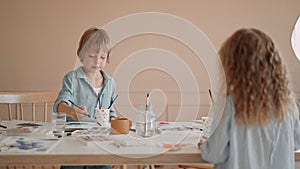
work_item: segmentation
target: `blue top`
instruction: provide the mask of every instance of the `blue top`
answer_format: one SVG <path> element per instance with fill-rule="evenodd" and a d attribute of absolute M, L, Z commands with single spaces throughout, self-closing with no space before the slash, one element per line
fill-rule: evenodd
<path fill-rule="evenodd" d="M 274 121 L 270 122 L 267 126 L 263 127 L 254 126 L 248 127 L 240 125 L 238 126 L 234 118 L 235 110 L 233 96 L 227 96 L 224 111 L 224 115 L 216 129 L 206 142 L 205 142 L 200 146 L 202 157 L 205 160 L 215 164 L 214 168 L 219 169 L 291 169 L 295 168 L 295 162 L 294 151 L 300 148 L 300 137 L 299 114 L 298 109 L 297 109 L 281 123 Z"/>
<path fill-rule="evenodd" d="M 87 111 L 93 118 L 95 114 L 95 109 L 97 105 L 98 95 L 100 95 L 100 102 L 101 108 L 108 108 L 112 101 L 116 95 L 116 88 L 115 81 L 107 74 L 103 70 L 100 71 L 104 78 L 104 84 L 102 89 L 100 93 L 98 94 L 95 90 L 90 81 L 84 72 L 82 67 L 79 67 L 78 69 L 70 72 L 64 76 L 63 81 L 63 85 L 61 91 L 60 91 L 57 99 L 54 104 L 54 112 L 57 112 L 58 104 L 62 102 L 66 102 L 69 106 L 73 105 L 67 100 L 71 100 L 78 105 L 83 105 L 87 107 Z M 115 110 L 112 105 L 110 109 L 110 116 L 117 116 Z M 80 121 L 92 121 L 87 117 Z M 72 117 L 68 117 L 68 121 L 72 121 Z"/>

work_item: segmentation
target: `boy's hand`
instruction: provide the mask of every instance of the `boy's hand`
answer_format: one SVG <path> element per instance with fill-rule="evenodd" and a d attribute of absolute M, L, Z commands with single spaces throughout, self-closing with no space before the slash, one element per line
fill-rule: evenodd
<path fill-rule="evenodd" d="M 81 107 L 76 108 L 78 107 L 74 107 L 75 112 L 71 115 L 74 120 L 80 120 L 88 116 L 88 117 L 90 116 L 88 112 L 87 111 L 85 106 L 79 106 Z"/>
<path fill-rule="evenodd" d="M 200 147 L 208 138 L 205 136 L 203 136 L 200 140 L 197 145 L 198 145 L 199 149 Z"/>

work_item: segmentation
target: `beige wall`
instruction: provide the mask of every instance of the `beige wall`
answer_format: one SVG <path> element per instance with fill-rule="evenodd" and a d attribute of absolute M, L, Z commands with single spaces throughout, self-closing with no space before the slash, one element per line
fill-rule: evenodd
<path fill-rule="evenodd" d="M 227 37 L 237 29 L 243 27 L 253 27 L 258 28 L 266 32 L 275 40 L 288 64 L 296 93 L 300 91 L 300 80 L 297 76 L 300 72 L 300 63 L 296 58 L 291 48 L 290 39 L 294 24 L 299 15 L 300 0 L 294 0 L 285 1 L 279 0 L 268 0 L 264 1 L 258 0 L 248 1 L 232 0 L 228 1 L 222 0 L 213 0 L 209 1 L 199 0 L 167 0 L 163 1 L 159 0 L 148 1 L 132 0 L 117 1 L 105 0 L 91 0 L 87 1 L 77 0 L 25 0 L 0 0 L 0 18 L 1 22 L 0 33 L 0 91 L 56 91 L 60 89 L 63 76 L 69 71 L 73 69 L 76 61 L 76 52 L 78 41 L 84 30 L 92 26 L 102 27 L 106 24 L 126 15 L 143 12 L 157 12 L 168 13 L 186 19 L 200 29 L 211 41 L 217 50 L 223 41 Z M 120 63 L 129 55 L 138 50 L 146 48 L 159 48 L 168 50 L 181 57 L 192 71 L 199 85 L 201 102 L 200 115 L 208 111 L 210 104 L 207 93 L 210 83 L 207 71 L 202 63 L 193 52 L 181 43 L 171 38 L 150 34 L 131 37 L 114 46 L 111 62 L 106 68 L 107 72 L 112 75 Z M 140 104 L 144 102 L 145 93 L 155 88 L 163 89 L 168 97 L 167 106 L 163 111 L 176 113 L 179 109 L 180 103 L 180 92 L 175 80 L 166 73 L 155 70 L 150 70 L 139 74 L 132 81 L 130 88 L 131 98 L 134 104 Z M 189 95 L 191 91 L 181 91 Z M 118 101 L 119 106 L 127 106 Z M 175 115 L 171 115 L 170 119 L 174 120 Z M 118 91 L 122 93 L 127 91 Z"/>

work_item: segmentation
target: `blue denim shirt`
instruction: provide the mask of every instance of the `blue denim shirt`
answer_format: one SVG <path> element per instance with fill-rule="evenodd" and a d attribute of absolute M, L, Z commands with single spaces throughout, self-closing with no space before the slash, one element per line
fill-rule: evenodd
<path fill-rule="evenodd" d="M 300 136 L 299 113 L 297 107 L 291 115 L 286 117 L 284 121 L 280 123 L 274 120 L 264 127 L 254 126 L 248 126 L 238 125 L 235 120 L 234 113 L 235 115 L 234 100 L 232 95 L 231 95 L 227 97 L 223 116 L 216 129 L 208 139 L 207 141 L 202 144 L 200 148 L 201 150 L 202 158 L 207 161 L 211 162 L 215 164 L 214 168 L 217 169 L 288 169 L 294 169 L 295 162 L 294 151 L 300 148 Z"/>
<path fill-rule="evenodd" d="M 62 102 L 66 102 L 69 106 L 73 105 L 68 101 L 71 100 L 78 105 L 83 105 L 87 107 L 87 111 L 93 118 L 95 114 L 95 109 L 97 105 L 97 99 L 99 94 L 100 104 L 102 108 L 108 108 L 112 101 L 116 95 L 116 87 L 115 82 L 112 77 L 111 77 L 103 71 L 100 71 L 104 78 L 104 85 L 100 94 L 95 91 L 90 81 L 84 72 L 82 67 L 79 67 L 78 69 L 70 72 L 65 75 L 63 79 L 63 85 L 56 100 L 54 104 L 54 112 L 58 112 L 58 104 Z M 115 110 L 112 105 L 110 109 L 110 116 L 117 116 Z M 80 121 L 92 121 L 87 117 Z M 72 121 L 72 117 L 68 117 L 67 121 Z"/>

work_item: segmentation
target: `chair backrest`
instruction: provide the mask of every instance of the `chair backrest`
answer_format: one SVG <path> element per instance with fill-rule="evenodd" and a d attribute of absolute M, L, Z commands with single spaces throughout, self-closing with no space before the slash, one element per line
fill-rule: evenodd
<path fill-rule="evenodd" d="M 52 110 L 52 105 L 55 101 L 59 93 L 55 92 L 0 92 L 0 105 L 4 105 L 3 109 L 8 113 L 8 119 L 13 121 L 14 117 L 13 115 L 14 111 L 12 109 L 16 108 L 15 114 L 16 113 L 15 119 L 22 120 L 24 120 L 24 116 L 26 116 L 31 112 L 32 121 L 36 121 L 36 116 L 38 115 L 43 116 L 43 122 L 47 122 L 48 113 L 47 109 L 51 107 Z M 17 168 L 24 169 L 58 169 L 61 167 L 58 165 L 36 166 L 34 165 L 27 165 L 21 166 L 10 165 L 6 166 L 3 166 L 3 168 L 10 169 L 19 169 Z M 31 107 L 31 111 L 29 112 L 25 111 L 24 107 L 30 105 L 29 107 Z M 42 108 L 43 115 L 37 113 L 41 113 L 40 112 L 38 108 Z M 0 108 L 0 112 L 4 111 L 1 106 Z"/>
<path fill-rule="evenodd" d="M 24 105 L 30 105 L 31 107 L 31 113 L 32 121 L 36 121 L 36 116 L 38 112 L 36 110 L 37 105 L 42 106 L 43 108 L 43 121 L 47 122 L 48 112 L 48 105 L 54 103 L 57 97 L 58 93 L 56 92 L 0 92 L 0 104 L 6 104 L 7 106 L 7 111 L 9 119 L 10 120 L 16 119 L 20 120 L 24 120 L 24 113 L 27 113 L 25 114 L 26 116 L 28 112 L 24 112 Z M 16 107 L 16 118 L 14 118 L 12 109 L 13 105 L 15 109 Z"/>

